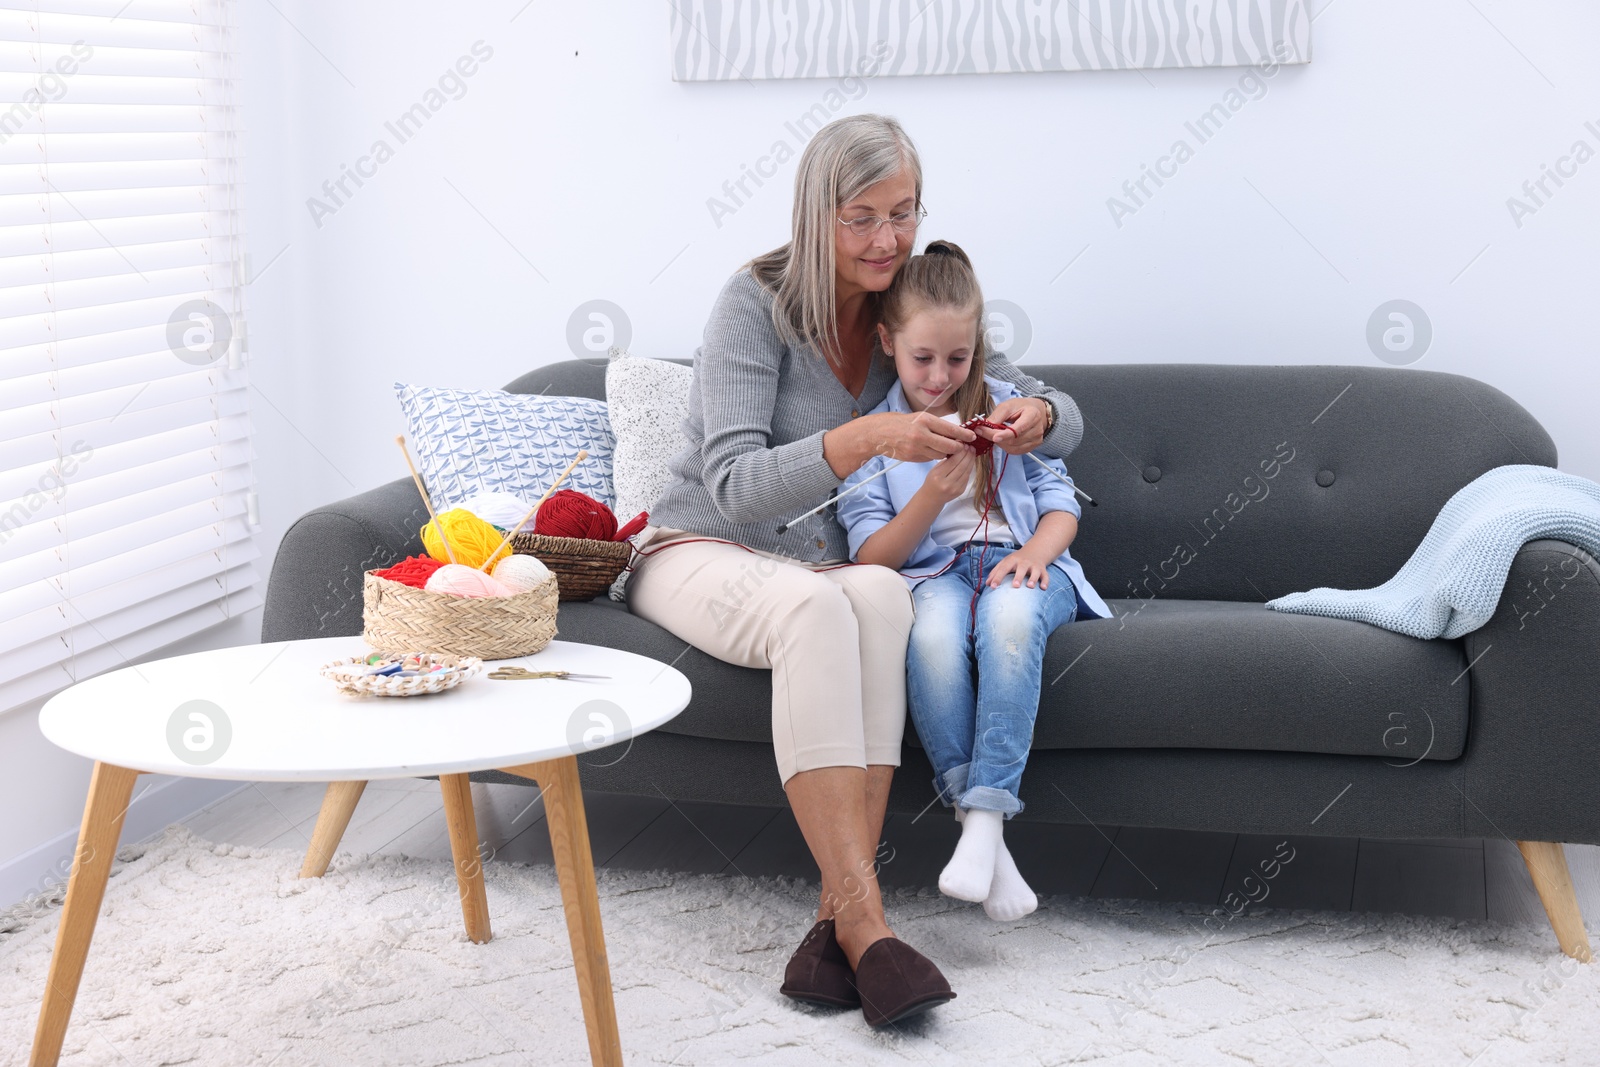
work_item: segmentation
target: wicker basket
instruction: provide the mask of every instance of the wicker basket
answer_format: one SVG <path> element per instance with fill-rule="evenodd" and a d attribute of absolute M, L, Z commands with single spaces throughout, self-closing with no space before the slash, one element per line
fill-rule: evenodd
<path fill-rule="evenodd" d="M 395 697 L 430 694 L 448 690 L 481 673 L 483 669 L 482 659 L 475 657 L 423 653 L 421 657 L 428 666 L 441 665 L 453 668 L 449 673 L 431 673 L 407 678 L 372 675 L 365 656 L 348 657 L 325 664 L 319 671 L 322 676 L 335 682 L 341 692 L 357 696 L 365 695 Z"/>
<path fill-rule="evenodd" d="M 492 660 L 530 655 L 544 649 L 556 635 L 558 581 L 553 577 L 531 590 L 503 597 L 470 597 L 430 591 L 385 579 L 368 570 L 364 576 L 364 639 L 375 651 L 397 653 L 424 651 Z"/>
<path fill-rule="evenodd" d="M 624 541 L 619 542 L 548 536 L 535 533 L 517 533 L 510 542 L 514 552 L 536 556 L 556 575 L 560 587 L 559 599 L 565 601 L 593 599 L 607 590 L 628 563 L 632 553 L 631 543 Z"/>

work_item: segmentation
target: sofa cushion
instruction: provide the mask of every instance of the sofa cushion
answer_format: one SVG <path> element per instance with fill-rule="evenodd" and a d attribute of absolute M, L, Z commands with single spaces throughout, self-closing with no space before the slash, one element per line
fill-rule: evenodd
<path fill-rule="evenodd" d="M 1259 603 L 1159 599 L 1108 601 L 1118 618 L 1070 623 L 1054 632 L 1046 648 L 1041 706 L 1033 748 L 1216 748 L 1381 756 L 1403 764 L 1418 759 L 1451 760 L 1465 747 L 1470 679 L 1461 641 L 1416 639 L 1361 622 L 1277 613 Z"/>
<path fill-rule="evenodd" d="M 1377 756 L 1401 767 L 1418 759 L 1451 760 L 1462 754 L 1466 737 L 1469 680 L 1460 641 L 1424 641 L 1354 621 L 1277 613 L 1260 604 L 1153 599 L 1107 601 L 1119 617 L 1073 623 L 1058 629 L 1048 642 L 1033 749 L 1138 748 L 1240 749 Z M 659 729 L 704 738 L 771 743 L 770 672 L 727 665 L 608 600 L 561 604 L 558 638 L 626 649 L 675 665 L 692 683 L 695 698 L 688 709 Z M 908 724 L 907 743 L 919 744 Z"/>

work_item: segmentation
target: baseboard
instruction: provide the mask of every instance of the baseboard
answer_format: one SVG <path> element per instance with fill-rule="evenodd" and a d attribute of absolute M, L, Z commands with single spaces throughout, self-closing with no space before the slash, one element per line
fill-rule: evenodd
<path fill-rule="evenodd" d="M 141 775 L 125 818 L 120 844 L 137 842 L 155 836 L 174 822 L 181 822 L 207 806 L 248 786 L 247 782 L 154 776 L 155 781 L 147 783 L 147 776 Z M 9 907 L 29 896 L 43 892 L 68 880 L 79 831 L 72 829 L 0 865 L 0 907 Z"/>

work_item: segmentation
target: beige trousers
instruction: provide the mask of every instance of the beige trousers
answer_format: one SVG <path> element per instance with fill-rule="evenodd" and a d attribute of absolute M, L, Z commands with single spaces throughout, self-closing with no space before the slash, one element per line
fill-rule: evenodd
<path fill-rule="evenodd" d="M 638 559 L 626 587 L 629 609 L 708 654 L 734 665 L 772 670 L 772 731 L 777 765 L 783 783 L 799 771 L 832 766 L 899 765 L 906 714 L 906 653 L 914 606 L 905 579 L 887 567 L 810 563 L 721 541 L 673 542 L 702 535 L 664 527 L 646 532 L 637 544 L 648 558 Z"/>

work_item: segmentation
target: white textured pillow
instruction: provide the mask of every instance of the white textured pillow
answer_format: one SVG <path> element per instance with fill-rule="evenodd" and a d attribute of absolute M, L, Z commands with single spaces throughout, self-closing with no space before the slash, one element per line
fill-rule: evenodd
<path fill-rule="evenodd" d="M 614 508 L 620 526 L 642 511 L 651 511 L 673 478 L 667 465 L 686 444 L 680 424 L 687 418 L 692 368 L 656 359 L 635 357 L 620 352 L 607 364 L 606 381 L 607 406 L 615 442 L 612 460 L 612 483 L 616 502 Z M 624 571 L 611 588 L 611 599 L 621 601 L 628 571 Z"/>

